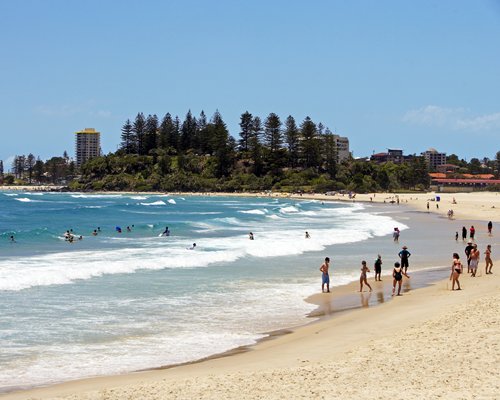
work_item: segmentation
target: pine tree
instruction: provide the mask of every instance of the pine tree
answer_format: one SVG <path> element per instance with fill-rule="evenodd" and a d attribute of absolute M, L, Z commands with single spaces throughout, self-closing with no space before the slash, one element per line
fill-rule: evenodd
<path fill-rule="evenodd" d="M 252 126 L 253 118 L 252 114 L 247 111 L 241 115 L 240 120 L 240 135 L 241 139 L 239 141 L 239 147 L 241 151 L 246 152 L 248 151 L 248 145 L 250 138 L 252 134 Z"/>
<path fill-rule="evenodd" d="M 218 109 L 213 116 L 210 125 L 212 145 L 215 151 L 216 165 L 216 176 L 221 177 L 228 176 L 230 172 L 232 163 L 232 150 L 229 141 L 229 134 L 226 126 Z"/>
<path fill-rule="evenodd" d="M 180 120 L 178 116 L 176 116 L 174 120 L 174 129 L 170 138 L 170 147 L 172 147 L 178 153 L 180 149 L 180 136 L 181 124 Z"/>
<path fill-rule="evenodd" d="M 189 110 L 182 125 L 181 129 L 180 146 L 180 150 L 184 152 L 191 148 L 192 148 L 193 142 L 195 138 L 196 132 L 196 119 L 193 118 L 190 110 Z"/>
<path fill-rule="evenodd" d="M 202 110 L 198 119 L 196 122 L 196 131 L 195 142 L 193 147 L 197 153 L 202 154 L 207 154 L 209 147 L 207 135 L 207 119 L 205 114 L 203 110 Z"/>
<path fill-rule="evenodd" d="M 145 151 L 145 121 L 144 114 L 142 113 L 138 113 L 135 120 L 133 124 L 133 132 L 137 142 L 137 151 L 139 155 L 143 155 L 146 154 Z"/>
<path fill-rule="evenodd" d="M 0 184 L 3 184 L 4 172 L 3 160 L 0 160 Z"/>
<path fill-rule="evenodd" d="M 281 122 L 279 117 L 274 113 L 270 113 L 266 120 L 264 124 L 265 127 L 264 132 L 264 141 L 267 147 L 271 153 L 275 153 L 281 148 L 282 142 Z"/>
<path fill-rule="evenodd" d="M 43 161 L 38 157 L 35 163 L 33 171 L 34 173 L 35 180 L 38 182 L 42 182 L 44 177 L 44 171 L 45 165 Z"/>
<path fill-rule="evenodd" d="M 304 168 L 317 168 L 320 163 L 320 153 L 319 144 L 317 138 L 317 131 L 316 126 L 309 117 L 306 117 L 301 126 L 301 130 L 302 140 L 301 144 L 302 162 Z"/>
<path fill-rule="evenodd" d="M 134 132 L 130 119 L 127 120 L 121 129 L 121 140 L 120 149 L 124 151 L 127 154 L 137 154 L 137 137 Z"/>
<path fill-rule="evenodd" d="M 248 142 L 248 148 L 251 158 L 253 162 L 253 173 L 257 176 L 261 176 L 263 173 L 263 166 L 261 137 L 262 135 L 262 126 L 260 118 L 257 116 L 253 118 L 252 125 L 251 135 Z"/>
<path fill-rule="evenodd" d="M 35 163 L 35 156 L 31 153 L 27 156 L 25 164 L 26 171 L 28 172 L 28 181 L 30 185 L 32 182 L 33 170 Z"/>
<path fill-rule="evenodd" d="M 299 158 L 299 145 L 300 133 L 296 125 L 295 119 L 290 115 L 286 118 L 285 127 L 285 131 L 284 133 L 288 151 L 289 161 L 289 165 L 293 168 L 297 167 Z"/>
<path fill-rule="evenodd" d="M 170 153 L 172 153 L 174 149 L 170 147 L 172 142 L 172 138 L 175 134 L 175 129 L 173 120 L 170 113 L 167 113 L 163 118 L 159 130 L 158 147 L 165 150 Z"/>
<path fill-rule="evenodd" d="M 144 139 L 145 137 L 144 144 L 144 154 L 147 155 L 153 150 L 157 147 L 158 123 L 158 118 L 155 114 L 153 115 L 148 115 L 145 125 L 144 132 L 145 132 Z"/>
<path fill-rule="evenodd" d="M 331 131 L 327 128 L 324 135 L 322 137 L 323 144 L 322 149 L 322 157 L 325 163 L 325 169 L 332 179 L 334 179 L 336 175 L 337 171 L 337 147 L 335 138 Z"/>

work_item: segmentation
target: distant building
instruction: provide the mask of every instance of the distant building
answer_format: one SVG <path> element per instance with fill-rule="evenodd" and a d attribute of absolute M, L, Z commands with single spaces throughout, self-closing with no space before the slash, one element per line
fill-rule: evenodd
<path fill-rule="evenodd" d="M 335 141 L 337 158 L 337 163 L 339 163 L 345 160 L 349 159 L 350 155 L 349 146 L 349 139 L 346 137 L 342 137 L 338 135 L 334 134 L 333 136 Z"/>
<path fill-rule="evenodd" d="M 76 167 L 78 168 L 88 160 L 94 157 L 98 157 L 101 153 L 100 148 L 100 133 L 93 128 L 86 128 L 81 131 L 75 132 L 75 149 Z"/>
<path fill-rule="evenodd" d="M 370 158 L 371 161 L 378 162 L 378 163 L 391 162 L 398 164 L 402 163 L 404 161 L 403 150 L 395 149 L 388 149 L 388 151 L 386 152 L 373 154 Z"/>
<path fill-rule="evenodd" d="M 446 153 L 441 153 L 436 150 L 437 149 L 430 148 L 430 149 L 422 153 L 429 167 L 430 172 L 431 171 L 435 171 L 436 170 L 438 166 L 446 164 Z"/>

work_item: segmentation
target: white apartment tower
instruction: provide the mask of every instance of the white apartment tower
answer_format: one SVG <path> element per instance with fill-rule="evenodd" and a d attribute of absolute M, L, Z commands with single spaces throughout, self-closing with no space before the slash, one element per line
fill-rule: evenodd
<path fill-rule="evenodd" d="M 100 156 L 101 153 L 100 148 L 100 133 L 93 128 L 86 128 L 81 131 L 75 132 L 75 153 L 76 163 L 77 169 L 88 160 L 91 158 Z"/>

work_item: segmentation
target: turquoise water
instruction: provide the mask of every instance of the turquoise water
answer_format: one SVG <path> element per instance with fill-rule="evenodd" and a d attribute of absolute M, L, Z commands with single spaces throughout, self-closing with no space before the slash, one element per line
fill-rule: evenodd
<path fill-rule="evenodd" d="M 0 385 L 1 390 L 45 384 L 83 377 L 124 372 L 194 360 L 239 346 L 252 344 L 272 330 L 302 324 L 305 315 L 314 308 L 303 299 L 319 290 L 319 266 L 326 255 L 333 257 L 333 285 L 341 285 L 359 277 L 359 253 L 353 253 L 353 244 L 364 243 L 370 255 L 378 250 L 370 247 L 379 237 L 392 246 L 391 233 L 395 225 L 404 231 L 407 227 L 392 214 L 376 212 L 369 206 L 269 198 L 244 198 L 153 195 L 92 195 L 76 193 L 26 193 L 0 192 Z M 71 243 L 63 239 L 67 229 L 84 238 Z M 159 236 L 167 225 L 171 233 L 169 237 Z M 101 231 L 96 237 L 91 234 L 98 226 Z M 248 240 L 250 230 L 254 233 L 255 241 Z M 311 234 L 310 240 L 305 238 L 306 229 Z M 11 235 L 15 237 L 15 244 L 9 241 Z"/>

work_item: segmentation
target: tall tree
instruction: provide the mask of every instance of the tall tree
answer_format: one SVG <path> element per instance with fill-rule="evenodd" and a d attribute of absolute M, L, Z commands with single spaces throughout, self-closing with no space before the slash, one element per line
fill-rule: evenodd
<path fill-rule="evenodd" d="M 159 130 L 158 146 L 163 149 L 171 153 L 176 147 L 171 148 L 173 140 L 172 137 L 175 136 L 175 127 L 170 113 L 167 113 L 163 118 Z"/>
<path fill-rule="evenodd" d="M 229 134 L 226 126 L 218 109 L 213 116 L 210 125 L 212 145 L 215 151 L 216 163 L 216 176 L 221 177 L 228 176 L 230 172 L 232 163 L 232 149 L 229 140 Z"/>
<path fill-rule="evenodd" d="M 189 110 L 182 124 L 181 130 L 180 145 L 180 150 L 184 152 L 191 148 L 196 134 L 196 119 L 192 115 L 191 111 Z"/>
<path fill-rule="evenodd" d="M 247 111 L 241 115 L 240 120 L 240 132 L 239 134 L 241 139 L 239 141 L 239 147 L 241 151 L 246 152 L 248 151 L 248 144 L 252 134 L 252 126 L 253 118 L 252 114 Z"/>
<path fill-rule="evenodd" d="M 337 148 L 336 141 L 334 136 L 329 129 L 326 129 L 325 134 L 322 136 L 323 140 L 323 144 L 322 148 L 323 152 L 322 156 L 325 162 L 325 169 L 332 179 L 334 179 L 336 175 L 337 171 Z"/>
<path fill-rule="evenodd" d="M 145 118 L 143 113 L 141 112 L 142 113 L 138 113 L 133 124 L 133 132 L 136 138 L 137 142 L 137 151 L 139 155 L 143 155 L 146 154 L 145 149 Z"/>
<path fill-rule="evenodd" d="M 267 147 L 271 153 L 277 152 L 281 147 L 283 141 L 282 138 L 281 123 L 280 119 L 278 115 L 274 113 L 270 113 L 266 119 L 264 126 L 265 126 L 264 133 L 264 140 Z"/>
<path fill-rule="evenodd" d="M 137 137 L 132 126 L 130 119 L 127 120 L 121 129 L 121 140 L 120 149 L 124 151 L 127 154 L 137 154 Z"/>
<path fill-rule="evenodd" d="M 28 181 L 30 185 L 32 182 L 33 170 L 35 163 L 36 160 L 34 155 L 31 153 L 27 156 L 25 165 L 27 173 L 28 173 Z"/>
<path fill-rule="evenodd" d="M 174 129 L 171 136 L 170 140 L 171 140 L 170 146 L 177 152 L 179 152 L 180 148 L 180 140 L 181 124 L 180 120 L 178 116 L 176 116 L 174 120 Z"/>
<path fill-rule="evenodd" d="M 298 163 L 299 155 L 299 143 L 300 133 L 297 126 L 294 118 L 290 114 L 285 121 L 285 130 L 284 134 L 287 147 L 288 151 L 289 161 L 289 166 L 293 168 L 297 167 Z"/>
<path fill-rule="evenodd" d="M 319 144 L 317 138 L 317 133 L 316 126 L 309 117 L 306 117 L 301 125 L 301 130 L 302 140 L 301 144 L 302 154 L 302 162 L 304 168 L 317 168 L 320 163 L 320 153 Z"/>
<path fill-rule="evenodd" d="M 38 182 L 42 182 L 44 179 L 44 173 L 45 165 L 43 161 L 42 161 L 39 156 L 36 161 L 33 169 L 34 175 L 35 180 Z"/>
<path fill-rule="evenodd" d="M 3 184 L 4 172 L 3 160 L 0 160 L 0 184 Z"/>
<path fill-rule="evenodd" d="M 144 154 L 148 155 L 152 150 L 156 149 L 157 145 L 158 125 L 158 117 L 154 114 L 148 116 L 146 120 L 144 132 L 145 132 L 144 149 Z"/>
<path fill-rule="evenodd" d="M 248 149 L 250 157 L 253 162 L 253 166 L 252 171 L 256 176 L 262 176 L 264 168 L 263 157 L 263 147 L 261 141 L 263 130 L 261 120 L 258 116 L 254 116 L 252 123 L 251 135 L 248 142 Z"/>
<path fill-rule="evenodd" d="M 198 119 L 196 122 L 196 133 L 194 142 L 193 147 L 195 151 L 201 154 L 207 154 L 209 147 L 209 141 L 207 137 L 207 118 L 203 110 L 202 110 Z"/>

